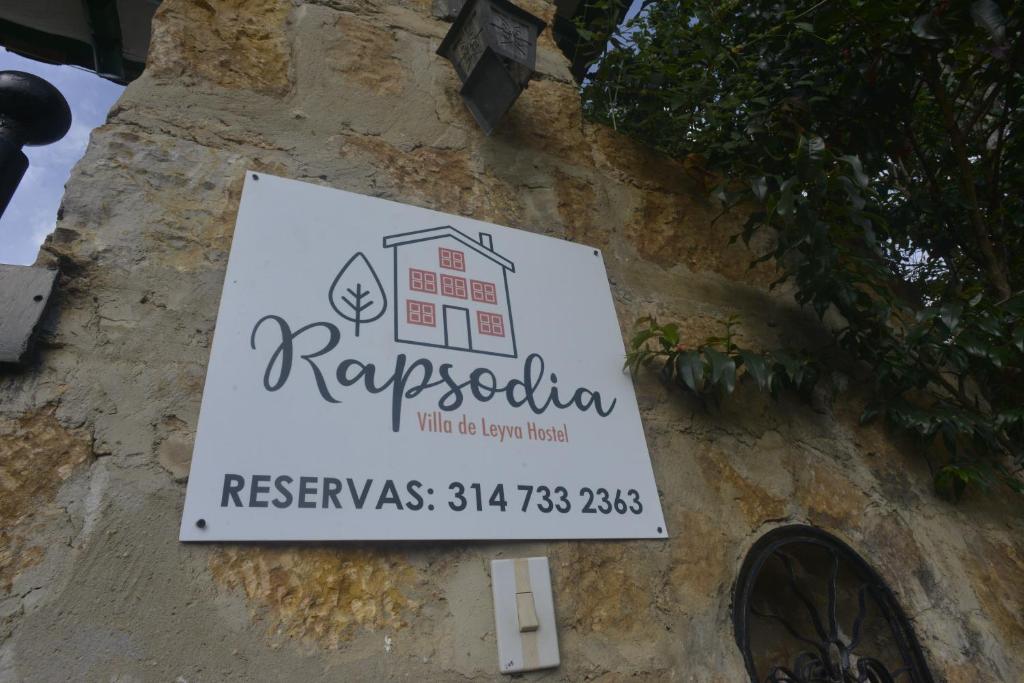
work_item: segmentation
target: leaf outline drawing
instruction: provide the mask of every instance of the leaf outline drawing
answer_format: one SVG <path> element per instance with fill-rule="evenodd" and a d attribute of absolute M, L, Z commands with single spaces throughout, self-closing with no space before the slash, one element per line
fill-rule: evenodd
<path fill-rule="evenodd" d="M 342 267 L 335 278 L 329 290 L 329 302 L 338 315 L 355 324 L 355 337 L 359 337 L 360 325 L 374 322 L 383 316 L 387 309 L 387 297 L 379 278 L 370 263 L 362 252 L 356 252 Z M 379 301 L 374 298 L 366 298 L 379 296 Z"/>

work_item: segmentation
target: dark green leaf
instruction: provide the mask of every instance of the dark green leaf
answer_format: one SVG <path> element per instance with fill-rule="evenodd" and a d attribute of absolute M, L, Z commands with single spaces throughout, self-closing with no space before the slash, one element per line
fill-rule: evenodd
<path fill-rule="evenodd" d="M 717 385 L 723 388 L 727 394 L 731 394 L 735 386 L 736 374 L 736 365 L 734 360 L 728 356 L 712 348 L 705 348 L 704 353 L 710 364 L 712 371 L 712 382 Z"/>
<path fill-rule="evenodd" d="M 819 136 L 811 136 L 807 141 L 807 149 L 808 155 L 812 158 L 819 158 L 825 147 L 824 140 Z"/>
<path fill-rule="evenodd" d="M 770 380 L 768 365 L 765 359 L 762 355 L 742 349 L 739 353 L 743 363 L 751 377 L 753 377 L 760 390 L 764 391 L 769 388 L 769 378 Z"/>
<path fill-rule="evenodd" d="M 657 329 L 652 328 L 639 331 L 630 339 L 630 347 L 635 350 L 642 346 L 646 342 L 652 338 L 658 336 Z"/>
<path fill-rule="evenodd" d="M 673 371 L 674 365 L 670 362 L 665 362 L 662 366 L 659 372 L 659 378 L 662 383 L 666 384 L 671 384 L 673 377 Z"/>
<path fill-rule="evenodd" d="M 670 347 L 674 347 L 679 344 L 680 339 L 679 334 L 679 328 L 677 324 L 673 323 L 662 326 L 660 333 L 666 344 Z"/>
<path fill-rule="evenodd" d="M 758 200 L 763 201 L 767 192 L 767 185 L 765 177 L 761 175 L 761 177 L 750 179 L 750 186 L 755 196 Z"/>
<path fill-rule="evenodd" d="M 951 332 L 955 331 L 958 325 L 963 309 L 963 305 L 958 302 L 950 302 L 943 305 L 940 310 L 940 315 L 941 319 L 947 328 Z"/>
<path fill-rule="evenodd" d="M 987 313 L 975 319 L 975 323 L 981 330 L 994 337 L 1000 337 L 1003 333 L 1003 328 L 1000 320 L 998 320 L 990 316 Z"/>
<path fill-rule="evenodd" d="M 988 357 L 989 359 L 995 367 L 1001 369 L 1010 365 L 1012 361 L 1011 353 L 1009 349 L 998 347 L 988 349 Z"/>
<path fill-rule="evenodd" d="M 678 375 L 689 389 L 698 394 L 704 390 L 705 378 L 705 369 L 703 360 L 697 351 L 687 351 L 677 355 L 676 362 L 676 366 Z"/>
<path fill-rule="evenodd" d="M 915 36 L 924 40 L 931 41 L 936 41 L 941 40 L 942 36 L 935 16 L 930 12 L 918 17 L 914 22 L 912 26 L 912 31 Z"/>
<path fill-rule="evenodd" d="M 796 177 L 787 179 L 781 186 L 780 191 L 780 196 L 776 205 L 776 211 L 781 215 L 788 215 L 792 213 L 794 200 L 793 187 L 796 181 Z"/>
<path fill-rule="evenodd" d="M 1006 301 L 1001 304 L 1001 308 L 1012 314 L 1020 316 L 1024 314 L 1024 291 L 1016 294 Z"/>
<path fill-rule="evenodd" d="M 845 155 L 838 158 L 850 165 L 853 174 L 853 178 L 857 184 L 862 188 L 866 188 L 870 182 L 868 176 L 864 173 L 861 161 L 858 156 L 850 155 Z"/>
<path fill-rule="evenodd" d="M 1002 43 L 1005 38 L 1005 19 L 998 5 L 992 0 L 977 0 L 972 3 L 970 13 L 976 25 L 983 29 L 998 43 Z"/>
<path fill-rule="evenodd" d="M 980 337 L 970 332 L 966 332 L 958 335 L 956 342 L 962 349 L 970 355 L 977 357 L 986 357 L 990 349 L 988 344 Z"/>

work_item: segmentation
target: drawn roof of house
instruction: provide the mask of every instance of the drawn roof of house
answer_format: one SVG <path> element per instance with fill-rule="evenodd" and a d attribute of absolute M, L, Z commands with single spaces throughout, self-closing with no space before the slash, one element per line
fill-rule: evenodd
<path fill-rule="evenodd" d="M 447 237 L 451 237 L 511 272 L 515 272 L 515 266 L 511 261 L 494 251 L 489 245 L 474 240 L 460 231 L 450 226 L 441 226 L 434 228 L 414 231 L 387 236 L 383 239 L 383 246 L 388 248 L 406 244 L 421 242 Z M 488 242 L 490 236 L 481 232 L 482 239 L 486 237 Z"/>

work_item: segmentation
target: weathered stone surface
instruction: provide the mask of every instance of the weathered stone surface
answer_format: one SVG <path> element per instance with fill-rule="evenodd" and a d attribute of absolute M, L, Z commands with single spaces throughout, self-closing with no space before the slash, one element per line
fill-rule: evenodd
<path fill-rule="evenodd" d="M 464 0 L 432 0 L 431 7 L 431 14 L 436 18 L 447 21 L 454 21 L 465 2 Z"/>
<path fill-rule="evenodd" d="M 601 248 L 607 247 L 611 237 L 612 227 L 603 223 L 606 208 L 600 200 L 597 187 L 591 179 L 577 177 L 557 169 L 554 179 L 554 193 L 557 198 L 557 206 L 558 214 L 565 228 L 564 238 L 569 240 L 592 245 Z"/>
<path fill-rule="evenodd" d="M 339 151 L 342 158 L 359 157 L 374 166 L 378 174 L 376 181 L 383 192 L 377 193 L 389 197 L 392 192 L 403 197 L 415 197 L 419 204 L 443 211 L 470 215 L 476 218 L 508 224 L 521 224 L 522 208 L 519 200 L 511 188 L 483 170 L 477 171 L 475 162 L 464 152 L 435 148 L 421 147 L 411 152 L 404 152 L 375 137 L 345 136 Z"/>
<path fill-rule="evenodd" d="M 787 516 L 788 508 L 786 498 L 767 490 L 763 483 L 752 477 L 745 477 L 732 465 L 726 452 L 712 446 L 706 449 L 702 448 L 697 456 L 707 485 L 716 489 L 721 499 L 735 501 L 734 509 L 740 513 L 743 519 L 751 528 L 755 528 L 768 519 L 779 519 Z M 786 467 L 786 462 L 775 463 L 776 467 Z"/>
<path fill-rule="evenodd" d="M 320 56 L 331 70 L 335 70 L 340 78 L 359 84 L 378 96 L 394 95 L 402 90 L 402 81 L 406 74 L 395 54 L 396 40 L 394 33 L 376 24 L 348 14 L 338 13 L 333 24 L 332 39 L 320 46 Z"/>
<path fill-rule="evenodd" d="M 160 421 L 157 429 L 159 442 L 156 448 L 157 460 L 172 476 L 177 481 L 182 482 L 187 480 L 190 470 L 192 446 L 194 439 L 194 431 L 182 420 L 174 415 L 169 415 Z"/>
<path fill-rule="evenodd" d="M 827 528 L 834 528 L 843 524 L 845 520 L 855 518 L 863 514 L 870 503 L 869 497 L 846 477 L 830 467 L 812 464 L 800 473 L 801 479 L 797 487 L 809 517 L 817 525 Z"/>
<path fill-rule="evenodd" d="M 629 549 L 624 544 L 606 543 L 595 543 L 567 548 L 557 569 L 557 593 L 565 603 L 570 619 L 570 627 L 582 634 L 608 631 L 629 632 L 648 622 L 650 615 L 647 611 L 651 606 L 649 592 L 650 586 L 637 575 L 645 568 L 631 559 Z"/>
<path fill-rule="evenodd" d="M 718 273 L 733 281 L 765 285 L 777 277 L 774 265 L 763 263 L 751 270 L 749 252 L 740 246 L 729 244 L 730 239 L 741 231 L 734 216 L 721 217 L 721 210 L 701 201 L 648 190 L 634 210 L 626 228 L 628 238 L 646 259 L 665 267 L 681 265 L 696 271 L 704 270 Z"/>
<path fill-rule="evenodd" d="M 969 551 L 975 554 L 976 561 L 970 564 L 970 579 L 982 611 L 993 624 L 1006 642 L 1024 642 L 1024 601 L 1021 597 L 1020 587 L 1024 584 L 1024 557 L 1020 548 L 1001 538 L 991 539 L 976 535 L 968 544 Z"/>
<path fill-rule="evenodd" d="M 227 587 L 241 589 L 254 608 L 262 611 L 253 614 L 267 622 L 267 633 L 274 638 L 309 640 L 318 645 L 337 648 L 341 642 L 351 639 L 356 629 L 397 630 L 408 626 L 407 618 L 417 610 L 418 604 L 407 595 L 417 578 L 413 569 L 397 558 L 371 549 L 337 550 L 308 548 L 286 549 L 236 548 L 227 548 L 211 556 L 210 567 L 215 579 Z"/>
<path fill-rule="evenodd" d="M 15 574 L 41 560 L 46 548 L 32 544 L 30 531 L 34 516 L 52 503 L 59 487 L 71 474 L 91 457 L 90 439 L 81 430 L 70 430 L 58 423 L 52 407 L 43 406 L 35 411 L 13 418 L 0 418 L 0 594 L 11 591 Z"/>
<path fill-rule="evenodd" d="M 828 336 L 785 290 L 767 291 L 772 265 L 747 270 L 751 252 L 729 242 L 741 219 L 717 214 L 699 159 L 672 162 L 610 130 L 583 121 L 576 89 L 546 32 L 538 57 L 540 80 L 532 82 L 493 137 L 484 137 L 461 102 L 451 66 L 433 53 L 449 25 L 431 17 L 431 0 L 256 0 L 164 0 L 157 15 L 148 71 L 128 88 L 69 180 L 57 230 L 44 247 L 39 264 L 62 268 L 51 313 L 40 323 L 48 343 L 35 366 L 0 376 L 0 680 L 494 680 L 496 654 L 486 561 L 495 557 L 551 555 L 563 663 L 555 680 L 741 681 L 745 678 L 730 619 L 731 590 L 745 553 L 758 536 L 781 523 L 814 523 L 845 539 L 877 567 L 911 617 L 938 681 L 1022 680 L 1024 517 L 1021 504 L 972 500 L 957 508 L 934 497 L 925 459 L 879 425 L 860 427 L 857 389 L 810 405 L 784 395 L 776 401 L 745 385 L 717 411 L 667 390 L 647 373 L 637 378 L 638 399 L 671 536 L 667 541 L 550 543 L 185 546 L 176 537 L 209 348 L 244 172 L 250 168 L 589 243 L 601 248 L 624 333 L 643 314 L 682 321 L 688 345 L 722 331 L 722 320 L 736 314 L 740 343 L 766 349 L 789 343 L 823 348 Z M 533 0 L 524 7 L 550 21 L 554 5 Z"/>
<path fill-rule="evenodd" d="M 284 0 L 233 0 L 229 2 L 164 2 L 157 11 L 147 64 L 149 74 L 158 78 L 204 79 L 224 87 L 245 89 L 272 94 L 283 94 L 289 87 L 289 47 L 285 31 L 285 23 L 292 4 Z"/>

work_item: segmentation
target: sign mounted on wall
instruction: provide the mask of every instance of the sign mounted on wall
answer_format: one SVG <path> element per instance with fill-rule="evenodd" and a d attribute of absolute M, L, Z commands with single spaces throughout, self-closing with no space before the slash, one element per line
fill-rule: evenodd
<path fill-rule="evenodd" d="M 249 172 L 243 190 L 209 364 L 180 534 L 181 540 L 350 540 L 664 538 L 667 534 L 631 381 L 621 369 L 624 351 L 600 251 L 581 245 L 412 206 Z"/>

